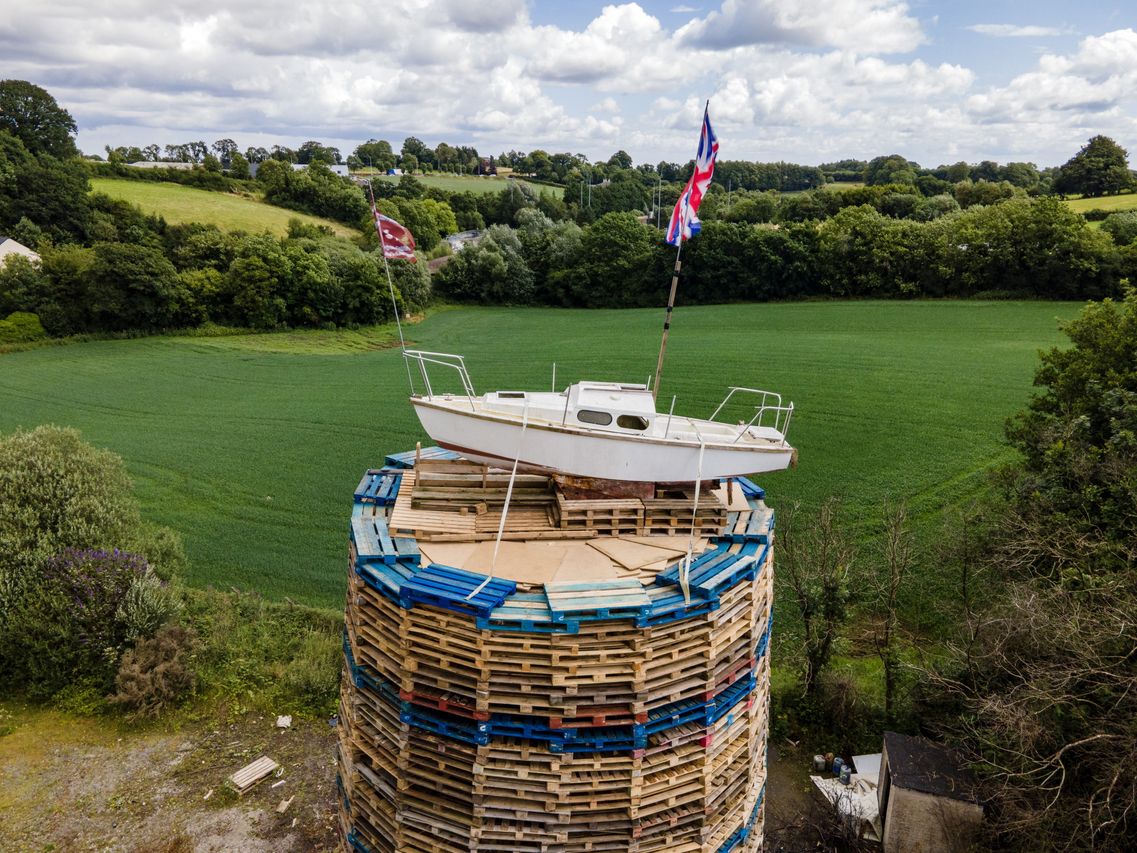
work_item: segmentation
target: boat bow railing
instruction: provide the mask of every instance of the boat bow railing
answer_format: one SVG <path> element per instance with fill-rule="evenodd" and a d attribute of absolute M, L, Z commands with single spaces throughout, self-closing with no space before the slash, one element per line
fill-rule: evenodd
<path fill-rule="evenodd" d="M 733 442 L 737 443 L 750 428 L 757 426 L 771 428 L 780 434 L 784 444 L 794 408 L 793 402 L 783 406 L 781 394 L 760 389 L 732 386 L 723 400 L 708 419 L 713 421 L 736 394 L 749 394 L 757 396 L 759 401 L 755 408 L 755 413 L 748 423 L 740 426 Z"/>
<path fill-rule="evenodd" d="M 475 409 L 473 399 L 476 395 L 465 364 L 463 355 L 415 350 L 405 350 L 403 354 L 408 363 L 416 362 L 425 387 L 427 399 L 431 399 L 435 396 L 430 378 L 430 372 L 427 365 L 434 365 L 454 371 L 458 374 L 465 395 L 470 401 L 471 408 Z"/>

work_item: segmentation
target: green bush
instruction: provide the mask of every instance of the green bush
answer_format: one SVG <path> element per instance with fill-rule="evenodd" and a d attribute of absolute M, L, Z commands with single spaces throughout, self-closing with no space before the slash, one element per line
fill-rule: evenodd
<path fill-rule="evenodd" d="M 36 341 L 46 337 L 46 332 L 37 315 L 33 313 L 19 311 L 11 313 L 6 319 L 0 321 L 0 343 L 22 343 Z"/>
<path fill-rule="evenodd" d="M 176 614 L 175 597 L 161 579 L 175 579 L 184 561 L 179 539 L 171 531 L 142 523 L 121 458 L 84 443 L 75 430 L 46 426 L 0 438 L 0 684 L 39 697 L 47 697 L 70 685 L 89 685 L 104 693 L 109 688 L 123 650 L 138 638 L 150 634 Z M 137 547 L 153 553 L 158 561 L 157 574 Z"/>
<path fill-rule="evenodd" d="M 76 430 L 43 425 L 29 432 L 19 431 L 0 439 L 0 628 L 15 602 L 11 597 L 30 575 L 41 570 L 49 559 L 68 548 L 90 548 L 127 546 L 141 525 L 138 509 L 131 493 L 131 484 L 120 457 L 83 442 Z"/>

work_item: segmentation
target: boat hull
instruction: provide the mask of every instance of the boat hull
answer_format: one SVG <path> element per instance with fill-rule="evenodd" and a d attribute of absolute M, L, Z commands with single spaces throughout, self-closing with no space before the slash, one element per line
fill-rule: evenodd
<path fill-rule="evenodd" d="M 499 467 L 511 467 L 515 459 L 524 469 L 602 479 L 662 483 L 713 479 L 783 470 L 790 465 L 795 451 L 788 444 L 767 442 L 707 443 L 700 463 L 700 446 L 697 442 L 622 435 L 562 427 L 545 423 L 530 423 L 524 430 L 517 420 L 459 409 L 426 399 L 412 398 L 412 403 L 425 431 L 441 446 L 471 460 Z"/>

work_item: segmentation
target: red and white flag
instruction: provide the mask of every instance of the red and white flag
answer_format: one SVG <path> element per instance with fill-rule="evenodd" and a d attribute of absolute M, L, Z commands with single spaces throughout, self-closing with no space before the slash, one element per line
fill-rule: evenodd
<path fill-rule="evenodd" d="M 376 207 L 372 206 L 377 233 L 379 237 L 384 257 L 391 259 L 403 259 L 414 263 L 417 259 L 414 253 L 415 247 L 414 239 L 410 231 L 395 220 L 379 212 Z"/>

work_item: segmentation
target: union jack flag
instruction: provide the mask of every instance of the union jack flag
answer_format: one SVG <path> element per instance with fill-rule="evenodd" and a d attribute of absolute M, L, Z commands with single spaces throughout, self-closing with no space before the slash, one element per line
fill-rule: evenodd
<path fill-rule="evenodd" d="M 410 231 L 395 220 L 379 212 L 373 204 L 372 210 L 384 257 L 391 259 L 404 259 L 412 262 L 416 262 L 414 239 Z"/>
<path fill-rule="evenodd" d="M 683 240 L 689 239 L 700 231 L 701 225 L 696 215 L 703 197 L 711 181 L 717 156 L 719 144 L 709 122 L 709 104 L 705 109 L 698 151 L 693 173 L 676 204 L 669 223 L 665 239 L 668 244 L 679 246 Z"/>

